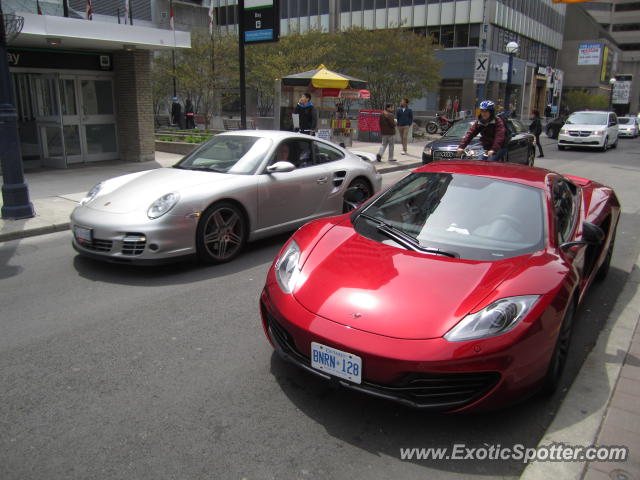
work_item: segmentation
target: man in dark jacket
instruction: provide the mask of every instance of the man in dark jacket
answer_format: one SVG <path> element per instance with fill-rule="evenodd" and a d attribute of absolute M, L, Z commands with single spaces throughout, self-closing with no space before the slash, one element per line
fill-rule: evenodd
<path fill-rule="evenodd" d="M 185 105 L 185 117 L 186 129 L 195 129 L 195 114 L 193 105 L 190 98 L 187 98 Z"/>
<path fill-rule="evenodd" d="M 474 137 L 479 133 L 481 134 L 481 142 L 486 152 L 489 161 L 501 161 L 507 151 L 506 130 L 505 120 L 495 115 L 495 102 L 488 100 L 480 102 L 480 114 L 468 131 L 457 149 L 457 155 L 461 155 Z"/>
<path fill-rule="evenodd" d="M 408 98 L 403 98 L 400 104 L 400 108 L 397 109 L 396 114 L 397 122 L 397 126 L 400 136 L 403 148 L 402 154 L 405 155 L 407 154 L 407 149 L 408 137 L 409 131 L 413 122 L 413 113 L 411 108 L 409 108 L 409 102 Z"/>
<path fill-rule="evenodd" d="M 532 121 L 529 127 L 529 132 L 535 136 L 536 141 L 539 151 L 539 157 L 544 157 L 544 156 L 540 140 L 540 136 L 542 132 L 542 127 L 541 123 L 540 114 L 537 109 L 533 109 L 532 112 L 532 118 L 531 116 Z"/>
<path fill-rule="evenodd" d="M 389 145 L 389 162 L 397 161 L 393 158 L 394 146 L 394 139 L 396 131 L 395 119 L 393 113 L 394 105 L 390 103 L 386 103 L 384 111 L 380 117 L 379 121 L 382 143 L 381 147 L 376 157 L 378 162 L 381 162 L 385 150 Z"/>
<path fill-rule="evenodd" d="M 313 134 L 316 129 L 317 123 L 317 112 L 311 101 L 311 96 L 308 92 L 304 92 L 300 98 L 299 102 L 294 109 L 293 113 L 299 115 L 299 131 L 302 133 Z"/>
<path fill-rule="evenodd" d="M 172 125 L 178 126 L 180 128 L 182 110 L 182 106 L 178 101 L 177 97 L 173 97 L 173 101 L 171 109 L 171 121 Z"/>

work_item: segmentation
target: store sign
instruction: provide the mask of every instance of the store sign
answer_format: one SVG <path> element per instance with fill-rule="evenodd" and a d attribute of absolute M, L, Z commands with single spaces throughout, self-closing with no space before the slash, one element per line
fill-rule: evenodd
<path fill-rule="evenodd" d="M 243 21 L 242 25 L 244 42 L 249 43 L 273 42 L 278 41 L 279 35 L 279 23 L 280 25 L 278 0 L 244 0 Z"/>
<path fill-rule="evenodd" d="M 579 47 L 577 65 L 599 65 L 602 47 L 601 44 L 594 43 L 590 43 L 586 44 L 580 44 Z"/>
<path fill-rule="evenodd" d="M 631 81 L 624 81 L 618 80 L 613 84 L 612 101 L 613 104 L 630 104 Z"/>
<path fill-rule="evenodd" d="M 489 67 L 489 54 L 477 52 L 475 57 L 474 80 L 474 84 L 484 84 L 486 83 Z"/>
<path fill-rule="evenodd" d="M 8 62 L 10 67 L 37 68 L 43 68 L 59 70 L 112 70 L 112 64 L 111 55 L 88 53 L 65 53 L 48 50 L 28 50 L 10 50 L 8 53 Z"/>

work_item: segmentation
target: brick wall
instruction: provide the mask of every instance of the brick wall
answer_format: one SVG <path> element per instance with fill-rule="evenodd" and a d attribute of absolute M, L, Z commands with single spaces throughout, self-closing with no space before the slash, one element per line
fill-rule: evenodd
<path fill-rule="evenodd" d="M 154 124 L 151 83 L 151 55 L 150 51 L 136 50 L 131 52 L 123 51 L 114 54 L 115 91 L 117 110 L 117 123 L 120 160 L 134 162 L 154 160 Z"/>

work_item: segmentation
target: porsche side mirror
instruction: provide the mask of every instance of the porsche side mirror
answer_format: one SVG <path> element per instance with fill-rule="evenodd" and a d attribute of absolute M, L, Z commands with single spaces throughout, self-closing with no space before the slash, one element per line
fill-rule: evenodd
<path fill-rule="evenodd" d="M 583 222 L 582 226 L 583 230 L 582 236 L 583 240 L 578 241 L 566 242 L 560 245 L 561 249 L 565 250 L 577 245 L 599 245 L 604 241 L 605 235 L 604 231 L 599 227 L 589 222 Z"/>
<path fill-rule="evenodd" d="M 291 163 L 287 161 L 280 161 L 268 166 L 266 170 L 269 173 L 284 173 L 293 171 L 296 167 Z"/>

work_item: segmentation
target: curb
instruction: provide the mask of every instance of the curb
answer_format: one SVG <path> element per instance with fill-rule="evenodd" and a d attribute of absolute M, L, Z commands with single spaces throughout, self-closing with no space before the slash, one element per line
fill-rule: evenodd
<path fill-rule="evenodd" d="M 25 230 L 4 233 L 0 233 L 0 242 L 4 242 L 14 240 L 36 236 L 65 231 L 70 229 L 70 222 L 64 222 L 66 223 L 55 224 L 39 227 L 32 228 Z"/>
<path fill-rule="evenodd" d="M 376 167 L 376 171 L 380 174 L 389 173 L 393 172 L 398 171 L 420 167 L 423 165 L 421 161 L 419 162 L 415 162 L 410 164 L 396 165 L 387 167 L 377 168 Z"/>
<path fill-rule="evenodd" d="M 568 444 L 595 445 L 612 398 L 640 316 L 640 255 L 636 261 L 617 300 L 598 337 L 596 344 L 585 360 L 562 402 L 554 419 L 539 442 L 537 447 L 561 443 Z M 575 479 L 582 479 L 586 473 L 589 462 L 562 462 L 530 463 L 522 473 L 520 480 L 546 480 L 550 478 Z"/>

